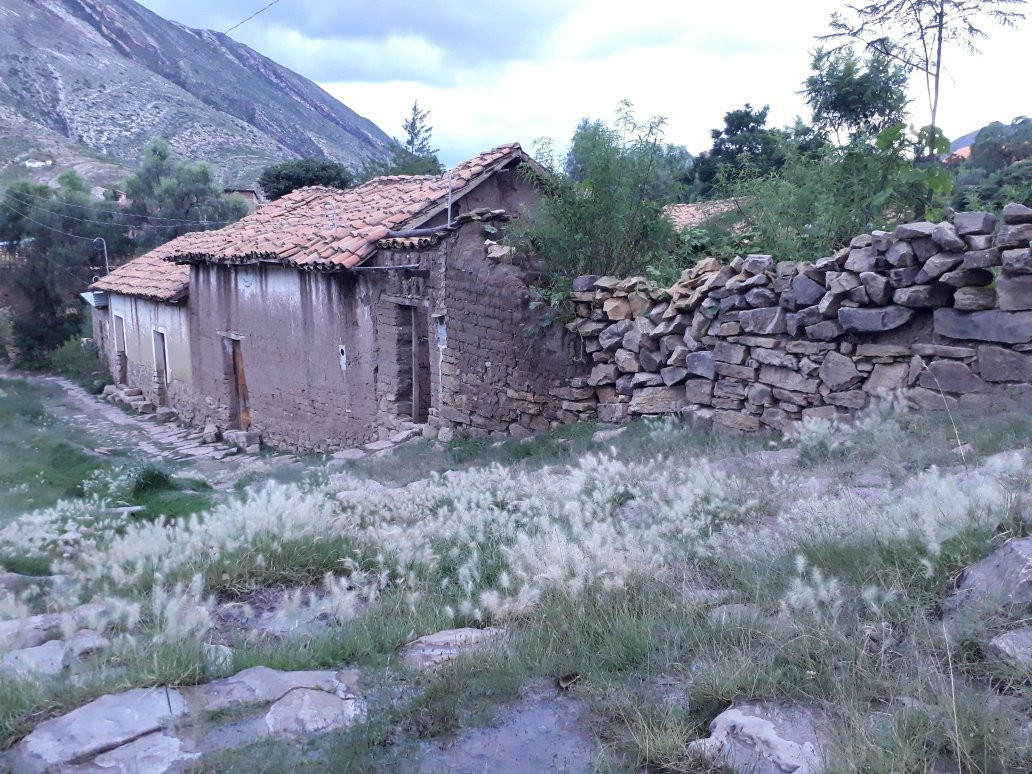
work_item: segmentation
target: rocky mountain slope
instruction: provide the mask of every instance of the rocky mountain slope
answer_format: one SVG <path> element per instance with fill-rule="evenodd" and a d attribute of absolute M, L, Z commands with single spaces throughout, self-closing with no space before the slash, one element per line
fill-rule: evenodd
<path fill-rule="evenodd" d="M 119 181 L 150 139 L 163 135 L 182 156 L 212 162 L 227 186 L 250 186 L 266 164 L 302 156 L 326 157 L 354 165 L 369 157 L 383 157 L 388 137 L 383 131 L 306 79 L 218 32 L 192 29 L 160 17 L 130 0 L 0 0 L 0 181 L 15 178 L 49 179 L 65 169 L 75 168 L 93 183 L 110 184 Z"/>

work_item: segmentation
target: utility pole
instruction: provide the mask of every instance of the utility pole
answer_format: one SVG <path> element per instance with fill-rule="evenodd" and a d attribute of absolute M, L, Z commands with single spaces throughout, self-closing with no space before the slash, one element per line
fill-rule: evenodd
<path fill-rule="evenodd" d="M 93 240 L 94 246 L 99 242 L 103 249 L 105 271 L 105 275 L 110 272 L 107 248 L 105 239 L 101 237 L 98 237 Z"/>

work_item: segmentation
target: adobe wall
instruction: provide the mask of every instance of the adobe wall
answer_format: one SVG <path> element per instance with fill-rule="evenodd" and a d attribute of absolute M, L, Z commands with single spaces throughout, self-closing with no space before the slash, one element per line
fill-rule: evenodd
<path fill-rule="evenodd" d="M 953 224 L 915 223 L 856 237 L 848 248 L 814 262 L 774 262 L 769 255 L 749 255 L 723 267 L 710 258 L 688 271 L 669 289 L 655 288 L 642 278 L 582 277 L 574 282 L 575 319 L 566 326 L 580 337 L 594 365 L 589 377 L 570 382 L 583 401 L 579 417 L 596 416 L 612 423 L 636 414 L 688 412 L 740 430 L 783 429 L 801 417 L 843 414 L 863 408 L 879 392 L 907 388 L 912 401 L 920 407 L 967 406 L 989 409 L 1004 406 L 1032 406 L 1032 209 L 1009 204 L 1000 227 L 989 213 L 957 213 Z"/>
<path fill-rule="evenodd" d="M 140 389 L 150 402 L 157 405 L 165 404 L 176 407 L 185 422 L 193 419 L 193 407 L 201 398 L 194 389 L 188 311 L 185 304 L 167 304 L 136 297 L 109 293 L 109 306 L 105 309 L 93 309 L 93 334 L 99 350 L 108 366 L 113 381 L 118 382 L 118 348 L 115 335 L 115 318 L 120 317 L 124 321 L 126 369 L 126 385 Z M 165 337 L 167 380 L 164 397 L 160 394 L 155 364 L 154 331 L 162 332 Z"/>

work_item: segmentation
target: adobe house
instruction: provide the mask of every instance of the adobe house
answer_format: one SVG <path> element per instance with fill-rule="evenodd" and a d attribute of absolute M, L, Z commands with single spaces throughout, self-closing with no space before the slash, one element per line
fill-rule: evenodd
<path fill-rule="evenodd" d="M 197 235 L 190 232 L 115 269 L 92 284 L 83 296 L 92 308 L 94 338 L 110 369 L 112 377 L 116 383 L 140 389 L 151 408 L 174 405 L 179 408 L 181 417 L 188 421 L 193 417 L 186 409 L 194 403 L 191 346 L 192 340 L 187 306 L 189 286 L 189 269 L 164 260 L 173 250 L 187 243 Z"/>
<path fill-rule="evenodd" d="M 542 429 L 575 417 L 564 402 L 576 398 L 565 384 L 582 367 L 574 357 L 575 342 L 560 328 L 532 337 L 525 332 L 539 320 L 528 304 L 528 285 L 539 276 L 496 243 L 506 221 L 534 205 L 533 187 L 516 172 L 520 164 L 533 163 L 516 143 L 488 151 L 440 176 L 381 177 L 349 190 L 315 187 L 300 189 L 219 230 L 190 234 L 133 262 L 158 260 L 188 274 L 188 299 L 181 309 L 190 388 L 167 390 L 167 404 L 195 422 L 212 421 L 221 429 L 250 429 L 275 446 L 300 449 L 333 449 L 363 444 L 425 427 L 458 429 L 473 435 Z M 177 377 L 176 356 L 170 356 L 172 381 Z"/>

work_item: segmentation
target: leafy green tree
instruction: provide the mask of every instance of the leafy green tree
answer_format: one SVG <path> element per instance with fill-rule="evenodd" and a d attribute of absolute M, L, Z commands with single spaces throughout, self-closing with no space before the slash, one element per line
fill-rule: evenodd
<path fill-rule="evenodd" d="M 137 241 L 141 247 L 153 247 L 189 231 L 218 228 L 247 214 L 246 204 L 240 197 L 224 195 L 211 167 L 203 162 L 190 162 L 177 158 L 166 140 L 156 139 L 145 150 L 141 164 L 125 184 L 129 205 L 126 211 L 137 218 L 141 224 Z"/>
<path fill-rule="evenodd" d="M 1032 207 L 1032 159 L 1025 159 L 1014 163 L 1003 169 L 993 173 L 980 185 L 964 193 L 959 201 L 955 200 L 955 206 L 977 208 L 985 208 L 998 211 L 1007 203 L 1016 202 Z"/>
<path fill-rule="evenodd" d="M 613 127 L 600 122 L 582 122 L 572 139 L 570 151 L 565 156 L 557 152 L 551 142 L 538 143 L 534 155 L 549 172 L 543 175 L 536 168 L 524 167 L 522 172 L 535 183 L 541 196 L 535 211 L 526 219 L 510 228 L 509 240 L 527 246 L 539 255 L 554 287 L 565 288 L 573 277 L 584 274 L 610 274 L 620 276 L 646 270 L 654 261 L 666 259 L 676 243 L 675 229 L 663 214 L 664 206 L 676 200 L 678 191 L 671 181 L 663 137 L 664 120 L 656 117 L 639 124 L 629 103 L 623 102 Z"/>
<path fill-rule="evenodd" d="M 908 71 L 920 73 L 924 78 L 930 117 L 928 136 L 928 156 L 936 156 L 941 133 L 938 127 L 938 114 L 944 59 L 947 49 L 956 47 L 969 52 L 977 52 L 976 41 L 988 37 L 982 26 L 987 21 L 1010 28 L 1025 17 L 1025 13 L 1011 9 L 1024 4 L 1024 0 L 872 0 L 861 5 L 847 7 L 847 12 L 832 14 L 831 32 L 821 39 L 839 41 L 846 47 L 852 40 L 861 43 L 867 48 L 903 65 Z"/>
<path fill-rule="evenodd" d="M 368 161 L 362 168 L 360 175 L 361 180 L 365 181 L 377 176 L 396 175 L 440 175 L 445 169 L 437 157 L 438 149 L 432 148 L 432 128 L 428 123 L 429 111 L 420 110 L 417 100 L 413 105 L 409 115 L 402 123 L 404 140 L 395 139 L 388 151 L 390 155 L 388 161 Z"/>
<path fill-rule="evenodd" d="M 71 301 L 102 268 L 103 263 L 94 240 L 98 237 L 105 239 L 112 254 L 123 254 L 129 250 L 126 228 L 120 224 L 118 207 L 112 203 L 93 201 L 83 180 L 75 172 L 67 172 L 58 177 L 58 189 L 22 182 L 12 185 L 0 199 L 0 241 L 8 241 L 25 259 L 15 266 L 13 280 L 29 303 L 26 311 L 14 318 L 12 328 L 14 342 L 21 352 L 22 365 L 37 366 L 45 364 L 50 352 L 82 328 L 81 306 Z"/>
<path fill-rule="evenodd" d="M 814 53 L 811 66 L 812 74 L 806 79 L 803 92 L 812 111 L 814 127 L 821 132 L 834 135 L 837 145 L 862 135 L 872 137 L 891 126 L 905 122 L 907 104 L 906 87 L 909 76 L 906 67 L 878 51 L 870 52 L 866 61 L 861 61 L 851 46 L 829 51 L 819 49 Z"/>
<path fill-rule="evenodd" d="M 354 177 L 348 168 L 341 164 L 325 159 L 303 158 L 285 162 L 267 167 L 261 173 L 258 182 L 267 197 L 271 200 L 277 199 L 293 191 L 306 186 L 325 186 L 342 189 L 350 188 L 354 183 Z"/>
<path fill-rule="evenodd" d="M 915 159 L 927 145 L 926 136 L 911 137 L 901 123 L 882 131 L 872 143 L 860 135 L 843 146 L 827 146 L 815 156 L 789 148 L 783 168 L 768 174 L 743 174 L 727 192 L 737 200 L 735 229 L 749 242 L 740 249 L 773 253 L 778 260 L 811 260 L 846 245 L 854 235 L 908 220 L 927 212 L 929 199 L 934 203 L 933 215 L 944 215 L 953 180 L 944 166 L 915 166 Z"/>
<path fill-rule="evenodd" d="M 1024 116 L 1018 116 L 1008 125 L 1001 122 L 994 122 L 981 129 L 972 145 L 967 163 L 971 166 L 980 168 L 989 173 L 995 172 L 1024 159 L 1032 158 L 1032 119 Z"/>
<path fill-rule="evenodd" d="M 691 172 L 684 181 L 691 189 L 690 199 L 709 198 L 719 194 L 723 181 L 736 178 L 744 174 L 768 174 L 780 168 L 786 160 L 786 149 L 794 148 L 805 153 L 817 152 L 824 142 L 810 127 L 797 120 L 793 126 L 783 129 L 774 129 L 767 126 L 769 106 L 754 110 L 748 102 L 743 108 L 730 111 L 724 115 L 724 127 L 710 131 L 713 142 L 711 149 L 696 158 Z"/>

